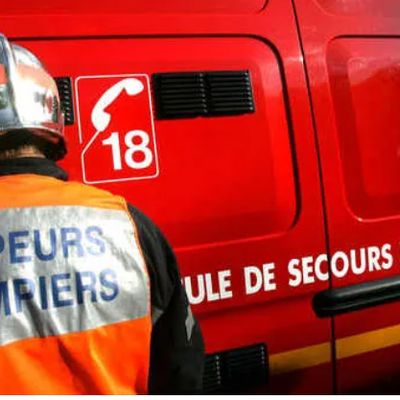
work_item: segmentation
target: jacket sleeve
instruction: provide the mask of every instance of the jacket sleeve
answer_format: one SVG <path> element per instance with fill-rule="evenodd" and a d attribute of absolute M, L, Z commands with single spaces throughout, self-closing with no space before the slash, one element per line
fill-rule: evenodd
<path fill-rule="evenodd" d="M 152 329 L 149 386 L 149 394 L 165 394 L 200 393 L 202 389 L 204 362 L 204 344 L 199 325 L 192 313 L 184 290 L 182 286 L 178 267 L 174 253 L 166 239 L 154 223 L 135 207 L 129 205 L 129 210 L 137 226 L 139 237 L 150 275 L 153 330 Z"/>

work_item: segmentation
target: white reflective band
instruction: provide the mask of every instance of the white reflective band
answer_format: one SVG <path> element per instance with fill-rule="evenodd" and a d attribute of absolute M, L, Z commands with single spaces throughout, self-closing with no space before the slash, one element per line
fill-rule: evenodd
<path fill-rule="evenodd" d="M 55 206 L 0 210 L 0 345 L 6 345 L 21 339 L 50 336 L 82 331 L 114 323 L 131 320 L 149 315 L 150 291 L 146 267 L 135 236 L 132 222 L 124 211 L 75 206 Z"/>

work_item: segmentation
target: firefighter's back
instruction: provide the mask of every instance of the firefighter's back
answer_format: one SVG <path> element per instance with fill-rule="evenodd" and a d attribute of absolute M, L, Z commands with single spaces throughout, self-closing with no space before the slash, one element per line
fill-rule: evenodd
<path fill-rule="evenodd" d="M 78 183 L 68 183 L 52 177 L 30 174 L 18 174 L 0 177 L 0 265 L 0 318 L 1 324 L 0 345 L 1 393 L 52 394 L 122 394 L 145 393 L 147 389 L 151 327 L 149 305 L 149 284 L 146 268 L 137 238 L 134 224 L 127 211 L 124 200 L 107 192 Z"/>

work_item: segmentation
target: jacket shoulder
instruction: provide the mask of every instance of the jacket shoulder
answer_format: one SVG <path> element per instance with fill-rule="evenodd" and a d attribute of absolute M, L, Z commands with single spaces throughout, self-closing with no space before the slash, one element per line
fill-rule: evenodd
<path fill-rule="evenodd" d="M 126 200 L 122 197 L 105 190 L 95 187 L 78 182 L 72 181 L 64 182 L 59 186 L 59 202 L 72 203 L 75 205 L 80 205 L 92 207 L 115 209 L 121 209 L 125 211 L 128 211 Z"/>

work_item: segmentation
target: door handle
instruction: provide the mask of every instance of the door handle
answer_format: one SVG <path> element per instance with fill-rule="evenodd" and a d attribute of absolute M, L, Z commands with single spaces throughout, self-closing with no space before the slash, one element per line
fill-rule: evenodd
<path fill-rule="evenodd" d="M 330 317 L 363 309 L 395 301 L 400 299 L 400 275 L 395 277 L 387 278 L 379 280 L 330 289 L 319 292 L 314 296 L 312 303 L 314 311 L 318 317 Z"/>

